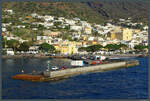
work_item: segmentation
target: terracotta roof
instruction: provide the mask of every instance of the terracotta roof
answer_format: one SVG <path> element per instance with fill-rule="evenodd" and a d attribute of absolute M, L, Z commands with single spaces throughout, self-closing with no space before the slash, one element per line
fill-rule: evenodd
<path fill-rule="evenodd" d="M 59 44 L 52 44 L 55 46 L 59 46 Z"/>

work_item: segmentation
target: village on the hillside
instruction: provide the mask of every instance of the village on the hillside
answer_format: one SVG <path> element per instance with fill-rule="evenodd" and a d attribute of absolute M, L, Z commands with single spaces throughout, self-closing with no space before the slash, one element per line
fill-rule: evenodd
<path fill-rule="evenodd" d="M 23 18 L 16 19 L 11 20 L 11 15 L 12 17 L 15 13 L 16 12 L 10 9 L 6 9 L 4 10 L 5 14 L 2 15 L 2 43 L 3 55 L 7 55 L 28 54 L 57 55 L 57 54 L 61 55 L 82 54 L 90 54 L 88 53 L 97 54 L 109 55 L 114 54 L 135 54 L 139 53 L 146 54 L 148 53 L 148 26 L 143 24 L 142 22 L 140 23 L 134 23 L 132 22 L 132 18 L 125 19 L 119 18 L 117 24 L 114 24 L 113 21 L 108 21 L 104 24 L 100 24 L 90 23 L 87 21 L 83 21 L 76 17 L 72 19 L 68 19 L 64 17 L 59 17 L 48 15 L 40 15 L 36 13 L 32 13 L 32 14 Z"/>

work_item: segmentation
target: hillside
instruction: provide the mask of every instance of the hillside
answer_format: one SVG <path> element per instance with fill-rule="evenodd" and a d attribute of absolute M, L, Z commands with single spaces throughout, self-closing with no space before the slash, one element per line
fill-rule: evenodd
<path fill-rule="evenodd" d="M 103 22 L 103 16 L 102 16 L 97 12 L 91 9 L 87 4 L 76 2 L 75 3 L 69 2 L 55 2 L 57 3 L 53 2 L 21 2 L 17 3 L 19 2 L 6 3 L 6 2 L 2 4 L 2 8 L 12 9 L 18 13 L 17 15 L 19 16 L 23 16 L 28 15 L 32 13 L 36 13 L 44 15 L 44 14 L 48 14 L 61 17 L 62 15 L 62 17 L 71 18 L 78 17 L 82 20 L 88 20 L 90 22 Z M 25 12 L 27 13 L 24 13 Z"/>
<path fill-rule="evenodd" d="M 2 5 L 2 10 L 7 8 L 8 9 L 12 9 L 16 12 L 16 16 L 18 17 L 21 16 L 25 16 L 35 12 L 41 14 L 48 14 L 56 16 L 62 16 L 68 18 L 78 17 L 79 18 L 82 20 L 87 20 L 88 22 L 101 23 L 105 22 L 105 19 L 111 19 L 126 18 L 131 17 L 138 21 L 148 22 L 147 19 L 147 7 L 146 3 L 140 1 L 136 1 L 132 2 L 128 0 L 123 0 L 125 1 L 116 2 L 118 1 L 109 1 L 91 2 L 3 2 Z"/>
<path fill-rule="evenodd" d="M 119 2 L 111 0 L 112 1 L 107 2 L 109 1 L 93 2 L 87 2 L 86 4 L 90 7 L 95 11 L 97 12 L 104 17 L 110 19 L 126 18 L 131 17 L 135 19 L 137 21 L 147 22 L 148 20 L 148 4 L 146 2 L 138 1 L 140 0 L 135 1 L 123 0 Z"/>

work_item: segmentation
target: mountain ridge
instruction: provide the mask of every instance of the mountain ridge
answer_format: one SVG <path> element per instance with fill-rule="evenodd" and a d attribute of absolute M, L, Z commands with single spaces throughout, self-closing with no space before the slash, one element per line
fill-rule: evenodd
<path fill-rule="evenodd" d="M 128 0 L 123 0 L 121 1 L 101 1 L 79 2 L 30 2 L 2 2 L 2 10 L 7 8 L 8 9 L 12 9 L 16 11 L 19 17 L 20 16 L 25 16 L 30 14 L 33 13 L 47 14 L 55 16 L 63 16 L 67 18 L 79 17 L 82 20 L 86 20 L 93 23 L 103 23 L 106 21 L 104 20 L 112 19 L 127 18 L 131 17 L 137 21 L 148 22 L 148 17 L 147 12 L 148 10 L 146 2 L 139 1 L 132 1 L 132 2 Z M 25 12 L 27 13 L 24 13 Z"/>

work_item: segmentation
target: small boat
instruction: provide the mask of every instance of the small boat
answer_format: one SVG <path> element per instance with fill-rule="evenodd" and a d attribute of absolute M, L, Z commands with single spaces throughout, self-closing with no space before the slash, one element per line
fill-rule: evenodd
<path fill-rule="evenodd" d="M 39 81 L 43 78 L 45 77 L 43 75 L 39 75 L 25 74 L 19 74 L 11 77 L 13 78 L 11 79 L 16 79 L 25 80 L 38 81 Z"/>

